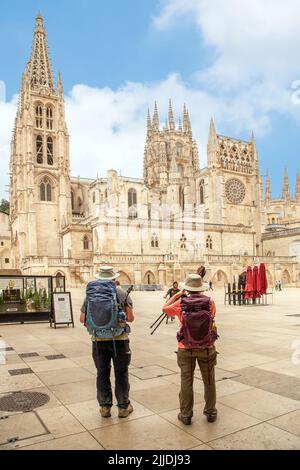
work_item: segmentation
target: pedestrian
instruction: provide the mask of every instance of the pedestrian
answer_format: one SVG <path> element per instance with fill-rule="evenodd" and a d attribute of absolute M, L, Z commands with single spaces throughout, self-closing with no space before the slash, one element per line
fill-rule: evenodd
<path fill-rule="evenodd" d="M 198 274 L 202 279 L 204 278 L 206 274 L 206 270 L 205 266 L 201 265 L 203 266 L 201 266 L 197 269 L 196 274 Z"/>
<path fill-rule="evenodd" d="M 178 287 L 178 282 L 174 281 L 172 286 L 167 292 L 164 296 L 164 299 L 168 299 L 167 298 L 171 299 L 174 295 L 180 291 L 180 289 Z M 175 319 L 175 317 L 173 316 L 169 318 L 172 320 L 170 321 L 174 321 Z M 168 320 L 169 316 L 167 319 L 167 322 L 168 324 Z"/>
<path fill-rule="evenodd" d="M 130 328 L 128 322 L 134 322 L 133 302 L 129 295 L 120 286 L 116 286 L 115 280 L 119 275 L 109 266 L 101 266 L 97 280 L 91 282 L 87 285 L 86 296 L 82 306 L 80 320 L 87 328 L 92 337 L 92 353 L 97 372 L 97 397 L 100 407 L 100 413 L 102 417 L 107 418 L 111 416 L 111 408 L 113 404 L 112 390 L 110 380 L 111 362 L 113 362 L 115 379 L 115 394 L 117 401 L 119 418 L 126 418 L 133 410 L 129 397 L 129 376 L 128 369 L 131 358 L 129 339 Z"/>
<path fill-rule="evenodd" d="M 211 290 L 212 292 L 213 288 L 213 284 L 211 280 L 209 282 L 209 290 Z"/>
<path fill-rule="evenodd" d="M 203 413 L 206 417 L 208 422 L 213 422 L 217 419 L 216 398 L 215 369 L 217 361 L 217 354 L 214 343 L 218 336 L 217 335 L 214 319 L 216 313 L 216 309 L 214 301 L 203 293 L 208 288 L 203 283 L 201 276 L 194 274 L 190 274 L 187 278 L 183 287 L 183 290 L 174 295 L 166 304 L 163 308 L 163 312 L 170 316 L 177 315 L 181 324 L 180 330 L 177 334 L 178 345 L 177 360 L 181 373 L 181 387 L 179 396 L 180 406 L 180 412 L 177 417 L 184 425 L 190 425 L 192 421 L 194 398 L 193 384 L 195 367 L 197 362 L 200 369 L 204 385 L 204 394 L 205 404 Z"/>

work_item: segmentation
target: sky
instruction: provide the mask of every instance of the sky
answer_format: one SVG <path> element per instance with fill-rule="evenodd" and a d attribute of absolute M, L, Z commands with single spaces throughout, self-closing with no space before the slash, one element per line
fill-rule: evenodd
<path fill-rule="evenodd" d="M 61 71 L 64 85 L 66 102 L 66 117 L 71 140 L 71 170 L 73 176 L 92 177 L 105 176 L 108 169 L 113 168 L 125 176 L 142 177 L 143 153 L 145 144 L 147 107 L 153 114 L 154 100 L 158 103 L 161 125 L 165 121 L 168 109 L 168 98 L 172 99 L 175 117 L 179 117 L 185 102 L 189 110 L 193 133 L 199 147 L 200 167 L 206 166 L 206 148 L 210 118 L 214 117 L 217 133 L 248 140 L 253 129 L 260 158 L 261 173 L 264 177 L 268 168 L 271 179 L 273 197 L 281 195 L 284 168 L 288 168 L 292 193 L 294 192 L 296 171 L 300 166 L 300 66 L 298 46 L 300 42 L 300 5 L 299 0 L 173 0 L 27 0 L 0 0 L 0 197 L 7 197 L 10 143 L 21 75 L 30 56 L 36 13 L 41 10 L 46 27 L 50 54 L 55 76 Z"/>

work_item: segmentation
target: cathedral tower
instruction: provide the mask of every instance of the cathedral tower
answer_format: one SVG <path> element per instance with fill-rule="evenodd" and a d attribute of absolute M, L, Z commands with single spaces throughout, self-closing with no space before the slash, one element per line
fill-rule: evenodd
<path fill-rule="evenodd" d="M 160 201 L 166 200 L 170 203 L 179 204 L 184 208 L 185 203 L 192 203 L 192 193 L 194 193 L 194 186 L 195 179 L 199 173 L 199 161 L 197 145 L 193 137 L 188 110 L 184 104 L 182 120 L 180 118 L 176 127 L 171 99 L 169 105 L 167 122 L 162 130 L 160 130 L 157 104 L 155 103 L 153 119 L 151 120 L 149 112 L 147 118 L 147 136 L 144 159 L 144 177 L 146 186 L 154 193 L 160 194 Z"/>
<path fill-rule="evenodd" d="M 12 140 L 10 168 L 11 175 L 10 192 L 11 210 L 10 219 L 12 234 L 13 250 L 15 254 L 15 264 L 18 268 L 24 259 L 36 256 L 60 257 L 63 252 L 61 231 L 71 220 L 70 170 L 69 165 L 69 138 L 65 119 L 63 85 L 60 74 L 56 87 L 54 83 L 52 69 L 49 57 L 45 27 L 40 13 L 36 19 L 32 54 L 23 74 L 19 98 L 18 108 Z"/>

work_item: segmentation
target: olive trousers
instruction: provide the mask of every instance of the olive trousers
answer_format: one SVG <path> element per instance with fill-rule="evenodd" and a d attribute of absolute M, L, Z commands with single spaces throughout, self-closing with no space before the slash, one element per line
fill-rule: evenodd
<path fill-rule="evenodd" d="M 181 414 L 185 417 L 193 417 L 194 395 L 193 387 L 195 367 L 197 362 L 201 373 L 204 386 L 204 394 L 205 404 L 203 412 L 206 415 L 217 415 L 216 402 L 215 367 L 217 363 L 217 353 L 215 347 L 202 349 L 178 349 L 177 360 L 178 365 L 181 371 L 181 389 L 179 394 L 180 408 Z"/>

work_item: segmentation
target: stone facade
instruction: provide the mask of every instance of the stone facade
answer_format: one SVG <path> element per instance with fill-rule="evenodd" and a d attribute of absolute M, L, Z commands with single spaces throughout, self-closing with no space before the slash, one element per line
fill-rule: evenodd
<path fill-rule="evenodd" d="M 7 269 L 11 268 L 12 264 L 11 255 L 11 243 L 9 223 L 9 215 L 4 212 L 0 211 L 0 270 Z"/>
<path fill-rule="evenodd" d="M 286 283 L 292 285 L 299 279 L 299 266 L 290 251 L 265 238 L 273 210 L 290 204 L 291 211 L 280 212 L 285 216 L 275 220 L 276 224 L 293 222 L 300 227 L 300 179 L 299 174 L 296 199 L 290 199 L 286 188 L 283 201 L 273 201 L 268 191 L 264 197 L 262 180 L 259 169 L 259 158 L 253 133 L 248 142 L 217 134 L 213 120 L 210 124 L 207 151 L 207 167 L 201 168 L 188 110 L 184 104 L 182 116 L 176 124 L 170 100 L 167 121 L 161 130 L 157 103 L 152 118 L 148 110 L 143 179 L 122 177 L 114 170 L 108 171 L 107 178 L 96 179 L 70 178 L 69 138 L 64 112 L 64 97 L 61 75 L 55 86 L 47 48 L 46 34 L 42 18 L 37 15 L 32 54 L 23 76 L 18 109 L 12 143 L 10 196 L 11 202 L 10 222 L 13 266 L 21 268 L 25 273 L 55 275 L 59 273 L 66 275 L 68 284 L 74 286 L 86 282 L 93 277 L 99 263 L 109 263 L 121 272 L 121 283 L 126 284 L 160 284 L 164 286 L 182 278 L 201 264 L 206 264 L 209 278 L 221 285 L 242 272 L 249 263 L 266 262 L 268 275 L 271 283 L 285 275 Z"/>

